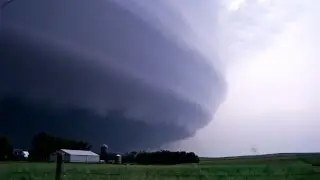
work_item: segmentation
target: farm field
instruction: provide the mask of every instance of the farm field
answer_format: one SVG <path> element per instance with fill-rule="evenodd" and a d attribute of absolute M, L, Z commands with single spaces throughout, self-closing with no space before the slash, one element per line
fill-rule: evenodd
<path fill-rule="evenodd" d="M 199 179 L 222 180 L 226 179 L 241 180 L 320 180 L 320 171 L 319 166 L 313 166 L 312 163 L 320 159 L 317 155 L 280 155 L 249 157 L 219 158 L 201 158 L 201 164 L 192 164 L 167 166 L 153 165 L 148 166 L 144 165 L 117 165 L 95 164 L 63 164 L 62 180 L 96 180 L 101 179 L 120 180 L 174 180 L 178 179 L 183 180 L 194 180 Z M 8 162 L 6 163 L 0 163 L 0 180 L 53 180 L 55 176 L 55 163 L 48 163 Z"/>

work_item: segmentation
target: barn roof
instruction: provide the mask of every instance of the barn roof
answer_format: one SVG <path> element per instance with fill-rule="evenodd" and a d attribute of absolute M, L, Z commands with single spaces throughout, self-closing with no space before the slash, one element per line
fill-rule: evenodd
<path fill-rule="evenodd" d="M 68 154 L 73 155 L 77 155 L 92 156 L 99 156 L 99 155 L 91 151 L 81 150 L 74 150 L 66 149 L 62 149 L 60 150 Z"/>

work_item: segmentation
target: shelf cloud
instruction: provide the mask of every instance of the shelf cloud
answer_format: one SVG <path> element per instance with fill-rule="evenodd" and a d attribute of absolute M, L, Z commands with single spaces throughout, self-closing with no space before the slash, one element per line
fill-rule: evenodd
<path fill-rule="evenodd" d="M 116 151 L 127 151 L 135 149 L 159 148 L 164 144 L 186 138 L 194 135 L 196 131 L 206 126 L 213 118 L 215 112 L 224 99 L 226 87 L 223 76 L 218 67 L 210 58 L 209 51 L 202 51 L 199 43 L 195 41 L 194 46 L 190 46 L 191 39 L 186 40 L 176 34 L 168 22 L 156 21 L 157 15 L 137 13 L 136 9 L 130 8 L 125 4 L 114 1 L 90 1 L 80 0 L 58 1 L 36 0 L 28 2 L 24 1 L 14 3 L 3 9 L 2 16 L 0 76 L 0 113 L 2 124 L 0 132 L 10 137 L 15 146 L 27 146 L 32 136 L 39 132 L 44 131 L 54 135 L 87 140 L 97 148 L 99 144 L 106 143 L 112 149 Z M 179 14 L 175 16 L 182 27 L 188 29 L 190 25 Z M 136 3 L 135 7 L 139 9 L 140 5 Z"/>

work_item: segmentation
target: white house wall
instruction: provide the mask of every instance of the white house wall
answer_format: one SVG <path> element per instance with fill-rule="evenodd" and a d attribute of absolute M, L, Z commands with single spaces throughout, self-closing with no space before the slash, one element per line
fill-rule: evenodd
<path fill-rule="evenodd" d="M 62 151 L 59 152 L 62 153 L 63 157 L 63 161 L 66 162 L 83 163 L 98 163 L 100 160 L 100 156 L 98 155 L 72 155 L 65 153 Z M 54 162 L 55 162 L 57 157 L 56 153 L 52 153 L 49 158 L 49 161 Z"/>
<path fill-rule="evenodd" d="M 70 162 L 79 162 L 94 163 L 98 163 L 100 159 L 100 157 L 98 156 L 93 156 L 77 155 L 70 155 Z"/>

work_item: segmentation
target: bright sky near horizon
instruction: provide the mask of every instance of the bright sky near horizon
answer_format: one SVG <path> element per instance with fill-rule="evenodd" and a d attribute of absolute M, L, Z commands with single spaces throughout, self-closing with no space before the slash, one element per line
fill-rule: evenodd
<path fill-rule="evenodd" d="M 228 92 L 226 100 L 220 107 L 214 119 L 210 125 L 199 131 L 196 136 L 178 143 L 174 143 L 173 148 L 186 148 L 197 152 L 205 156 L 229 156 L 262 153 L 293 152 L 309 152 L 320 151 L 319 139 L 320 117 L 320 78 L 319 70 L 320 66 L 318 49 L 320 45 L 318 32 L 320 25 L 317 21 L 319 14 L 316 7 L 320 7 L 320 3 L 315 0 L 237 0 L 220 3 L 214 3 L 209 0 L 197 4 L 193 1 L 187 1 L 179 7 L 175 5 L 175 1 L 164 1 L 164 9 L 170 9 L 175 12 L 180 11 L 179 15 L 189 24 L 190 30 L 180 34 L 180 38 L 196 47 L 214 63 L 225 76 L 228 86 Z M 173 22 L 167 22 L 168 28 L 178 31 Z M 158 14 L 158 18 L 166 19 L 164 11 L 160 11 L 164 14 Z M 152 9 L 151 5 L 145 4 L 145 7 Z M 252 148 L 256 148 L 258 152 L 252 152 Z M 215 10 L 213 14 L 210 9 Z"/>
<path fill-rule="evenodd" d="M 233 62 L 228 65 L 226 75 L 229 90 L 225 103 L 221 105 L 215 118 L 209 126 L 199 132 L 195 138 L 202 143 L 193 148 L 203 154 L 209 156 L 223 156 L 265 153 L 290 152 L 314 152 L 320 150 L 318 143 L 320 135 L 318 130 L 320 126 L 319 118 L 320 98 L 319 93 L 320 87 L 319 70 L 320 66 L 318 49 L 319 45 L 319 37 L 316 32 L 320 25 L 315 22 L 320 15 L 312 8 L 320 4 L 315 1 L 301 1 L 295 6 L 293 1 L 263 1 L 256 5 L 268 9 L 265 14 L 261 14 L 261 20 L 257 20 L 256 25 L 250 25 L 245 20 L 238 25 L 254 37 L 248 41 L 244 37 L 244 44 L 235 48 L 240 55 L 232 58 Z M 240 0 L 230 6 L 232 11 L 246 11 L 246 1 Z M 254 30 L 266 25 L 263 23 L 270 23 L 267 30 L 259 38 L 260 32 Z M 275 21 L 265 22 L 269 18 L 275 18 Z M 191 140 L 184 145 L 190 147 Z M 278 14 L 285 14 L 282 20 Z M 256 148 L 258 152 L 252 152 L 252 148 Z M 231 44 L 236 39 L 230 38 Z M 260 14 L 250 14 L 256 17 Z M 276 34 L 272 29 L 278 29 Z"/>

